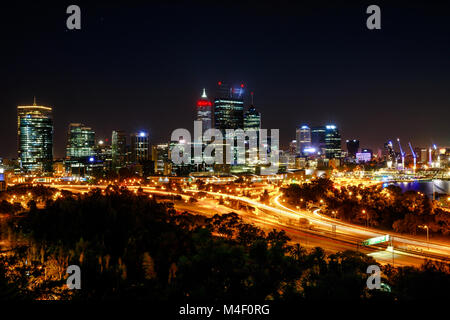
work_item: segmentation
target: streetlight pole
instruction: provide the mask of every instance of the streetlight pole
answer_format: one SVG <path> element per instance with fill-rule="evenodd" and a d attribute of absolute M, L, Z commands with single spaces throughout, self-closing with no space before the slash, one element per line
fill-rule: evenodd
<path fill-rule="evenodd" d="M 362 213 L 366 215 L 366 228 L 368 228 L 368 212 L 367 214 L 366 210 L 362 210 Z"/>
<path fill-rule="evenodd" d="M 428 225 L 425 225 L 421 226 L 417 226 L 423 229 L 426 229 L 427 235 L 427 248 L 428 252 L 430 250 L 429 245 L 429 229 Z"/>

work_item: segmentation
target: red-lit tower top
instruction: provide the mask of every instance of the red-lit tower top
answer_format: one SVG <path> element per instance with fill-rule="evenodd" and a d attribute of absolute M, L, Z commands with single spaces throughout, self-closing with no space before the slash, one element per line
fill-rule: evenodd
<path fill-rule="evenodd" d="M 207 97 L 205 89 L 203 89 L 203 93 L 201 97 L 197 102 L 197 108 L 199 108 L 212 107 L 212 103 Z"/>

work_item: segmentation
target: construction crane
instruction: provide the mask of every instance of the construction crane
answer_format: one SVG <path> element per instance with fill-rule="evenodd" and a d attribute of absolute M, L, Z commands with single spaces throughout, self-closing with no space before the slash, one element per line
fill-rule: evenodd
<path fill-rule="evenodd" d="M 405 153 L 404 154 L 403 150 L 401 146 L 400 140 L 401 139 L 397 138 L 397 141 L 399 145 L 401 158 L 402 162 L 402 170 L 404 170 L 405 166 L 404 167 Z"/>
<path fill-rule="evenodd" d="M 416 170 L 416 153 L 414 151 L 410 142 L 408 142 L 410 149 L 412 153 L 414 163 L 413 168 L 414 174 Z"/>

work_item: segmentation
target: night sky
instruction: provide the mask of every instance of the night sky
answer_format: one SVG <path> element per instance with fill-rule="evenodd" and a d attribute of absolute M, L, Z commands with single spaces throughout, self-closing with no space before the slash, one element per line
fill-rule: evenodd
<path fill-rule="evenodd" d="M 16 157 L 16 105 L 32 104 L 35 95 L 39 104 L 54 107 L 55 157 L 64 157 L 68 123 L 80 122 L 92 127 L 100 138 L 111 138 L 111 131 L 118 128 L 132 133 L 142 129 L 149 130 L 152 144 L 167 141 L 174 128 L 192 128 L 195 104 L 204 86 L 211 97 L 218 80 L 246 84 L 247 92 L 254 91 L 254 104 L 261 113 L 263 128 L 279 128 L 283 146 L 295 137 L 295 126 L 305 123 L 312 125 L 334 123 L 340 128 L 343 140 L 356 138 L 361 140 L 361 147 L 381 148 L 386 140 L 400 137 L 406 150 L 408 140 L 415 146 L 427 146 L 433 143 L 450 146 L 450 9 L 444 2 L 399 1 L 395 6 L 384 2 L 310 1 L 282 1 L 267 3 L 260 1 L 221 1 L 215 5 L 212 1 L 158 2 L 147 3 L 130 1 L 92 4 L 76 1 L 50 5 L 32 3 L 2 4 L 0 20 L 0 157 Z M 72 31 L 66 29 L 66 7 L 71 4 L 80 5 L 82 13 L 82 30 Z M 366 29 L 366 9 L 371 3 L 381 6 L 382 29 L 373 31 Z"/>

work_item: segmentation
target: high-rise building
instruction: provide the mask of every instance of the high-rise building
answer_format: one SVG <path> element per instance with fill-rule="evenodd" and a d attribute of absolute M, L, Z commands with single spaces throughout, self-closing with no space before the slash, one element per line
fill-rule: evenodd
<path fill-rule="evenodd" d="M 95 157 L 99 160 L 97 161 L 101 162 L 104 170 L 109 169 L 111 169 L 112 165 L 112 146 L 106 142 L 107 138 L 106 140 L 98 140 L 95 147 Z"/>
<path fill-rule="evenodd" d="M 244 113 L 243 90 L 243 85 L 238 88 L 234 88 L 219 81 L 218 85 L 217 96 L 214 101 L 214 122 L 215 128 L 221 130 L 224 135 L 226 129 L 243 129 L 244 121 Z"/>
<path fill-rule="evenodd" d="M 218 84 L 217 94 L 214 103 L 214 124 L 216 129 L 220 130 L 224 138 L 230 140 L 235 138 L 226 135 L 226 129 L 243 129 L 244 125 L 244 111 L 243 90 L 244 86 L 243 84 L 237 88 L 223 83 L 219 81 Z M 224 140 L 224 148 L 231 148 L 232 157 L 231 164 L 233 165 L 237 164 L 238 154 L 239 149 L 235 146 L 229 146 Z M 224 165 L 216 166 L 215 170 L 224 172 L 228 172 L 230 168 L 228 163 L 224 160 Z M 226 153 L 224 151 L 224 157 Z"/>
<path fill-rule="evenodd" d="M 20 165 L 23 170 L 27 172 L 51 172 L 53 159 L 53 130 L 52 107 L 37 106 L 35 100 L 32 106 L 17 106 L 18 128 L 18 156 L 20 161 Z"/>
<path fill-rule="evenodd" d="M 66 152 L 66 159 L 79 161 L 77 160 L 84 159 L 94 156 L 95 140 L 95 133 L 91 128 L 80 123 L 69 123 L 68 134 Z"/>
<path fill-rule="evenodd" d="M 147 132 L 145 131 L 140 131 L 140 132 L 132 134 L 131 137 L 131 153 L 132 159 L 134 163 L 142 163 L 148 160 L 149 160 L 149 136 Z"/>
<path fill-rule="evenodd" d="M 68 171 L 75 175 L 85 176 L 89 164 L 93 164 L 95 160 L 95 132 L 91 128 L 79 123 L 70 123 L 68 130 L 66 152 L 66 158 L 65 162 Z"/>
<path fill-rule="evenodd" d="M 321 155 L 325 154 L 326 142 L 325 140 L 326 136 L 326 127 L 324 126 L 314 126 L 316 127 L 311 127 L 310 131 L 311 133 L 311 146 L 315 151 L 316 153 Z"/>
<path fill-rule="evenodd" d="M 154 170 L 155 174 L 164 175 L 170 175 L 172 170 L 172 164 L 170 160 L 169 153 L 170 152 L 169 147 L 169 143 L 161 143 L 163 144 L 159 144 L 152 146 L 152 160 L 154 164 Z"/>
<path fill-rule="evenodd" d="M 253 105 L 251 105 L 244 115 L 244 129 L 247 130 L 252 130 L 259 131 L 261 127 L 261 115 L 256 109 Z"/>
<path fill-rule="evenodd" d="M 311 129 L 306 125 L 302 125 L 296 129 L 296 133 L 297 153 L 299 154 L 303 154 L 305 149 L 306 148 L 310 148 L 311 146 Z"/>
<path fill-rule="evenodd" d="M 244 115 L 244 129 L 246 132 L 254 132 L 256 140 L 253 141 L 253 144 L 249 143 L 251 142 L 247 136 L 246 140 L 246 144 L 248 144 L 248 148 L 246 145 L 246 163 L 250 165 L 257 164 L 259 157 L 258 158 L 259 144 L 259 135 L 261 127 L 261 115 L 252 104 Z"/>
<path fill-rule="evenodd" d="M 118 169 L 122 167 L 125 167 L 128 161 L 127 152 L 127 136 L 125 132 L 120 130 L 112 130 L 111 148 L 112 164 L 113 169 Z"/>
<path fill-rule="evenodd" d="M 335 125 L 326 125 L 325 128 L 325 150 L 326 158 L 331 159 L 338 159 L 342 157 L 341 142 L 341 137 L 339 131 Z"/>
<path fill-rule="evenodd" d="M 346 145 L 349 158 L 350 157 L 355 158 L 357 153 L 359 152 L 359 144 L 360 144 L 359 140 L 354 139 L 352 140 L 346 140 Z"/>
<path fill-rule="evenodd" d="M 205 89 L 203 89 L 203 93 L 201 97 L 197 102 L 196 107 L 196 120 L 202 122 L 202 133 L 203 133 L 207 130 L 212 128 L 212 103 L 207 97 Z"/>

